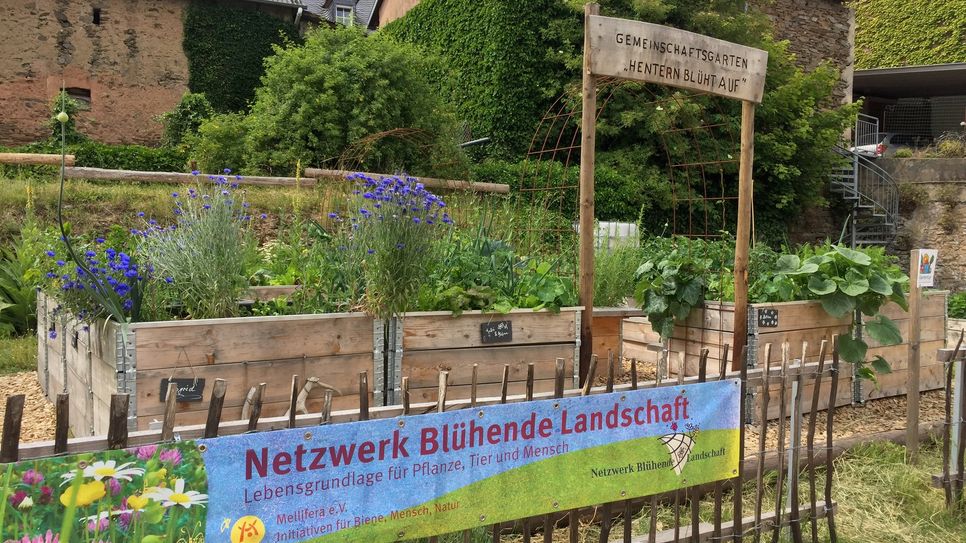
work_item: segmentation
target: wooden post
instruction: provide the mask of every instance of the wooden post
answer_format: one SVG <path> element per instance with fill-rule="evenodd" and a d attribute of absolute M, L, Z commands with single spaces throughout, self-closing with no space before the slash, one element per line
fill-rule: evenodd
<path fill-rule="evenodd" d="M 110 406 L 109 425 L 107 444 L 109 450 L 117 450 L 127 447 L 128 435 L 127 421 L 129 404 L 129 398 L 128 394 L 112 394 Z"/>
<path fill-rule="evenodd" d="M 19 442 L 21 433 L 22 419 L 25 402 L 25 395 L 20 394 L 6 397 L 6 406 L 4 415 L 2 443 L 0 441 L 0 463 L 7 463 L 16 462 L 19 458 Z"/>
<path fill-rule="evenodd" d="M 910 464 L 918 461 L 919 439 L 920 365 L 920 302 L 921 294 L 918 282 L 918 250 L 913 248 L 910 252 L 910 282 L 909 303 L 910 329 L 908 355 L 907 394 L 907 423 L 906 438 L 907 460 Z"/>
<path fill-rule="evenodd" d="M 69 433 L 69 395 L 65 393 L 58 393 L 56 400 L 56 418 L 55 441 L 54 450 L 55 454 L 62 454 L 67 452 L 68 439 Z"/>
<path fill-rule="evenodd" d="M 174 438 L 174 431 L 177 408 L 177 384 L 170 378 L 166 391 L 164 415 L 162 424 L 161 441 L 172 441 Z"/>
<path fill-rule="evenodd" d="M 745 100 L 742 104 L 738 202 L 738 209 L 734 274 L 735 307 L 734 324 L 734 353 L 741 353 L 746 344 L 748 311 L 748 260 L 752 214 L 753 182 L 752 176 L 754 156 L 754 129 L 755 103 Z M 734 357 L 733 370 L 737 371 L 747 362 L 739 357 Z"/>
<path fill-rule="evenodd" d="M 224 403 L 227 390 L 227 384 L 226 380 L 218 378 L 215 382 L 210 400 L 204 435 L 205 438 L 210 438 L 217 437 Z"/>
<path fill-rule="evenodd" d="M 582 307 L 580 329 L 580 347 L 579 376 L 582 380 L 587 374 L 593 349 L 592 327 L 593 317 L 594 255 L 594 191 L 596 113 L 597 109 L 596 90 L 596 79 L 591 70 L 591 60 L 592 56 L 589 17 L 599 13 L 599 5 L 594 3 L 584 5 L 584 48 L 582 86 L 581 155 L 580 159 L 579 268 L 579 296 Z"/>

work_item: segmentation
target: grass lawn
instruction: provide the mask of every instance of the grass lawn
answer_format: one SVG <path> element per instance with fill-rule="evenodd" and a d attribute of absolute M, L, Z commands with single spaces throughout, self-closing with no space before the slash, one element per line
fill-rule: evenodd
<path fill-rule="evenodd" d="M 36 370 L 37 341 L 34 336 L 27 336 L 18 338 L 0 338 L 0 375 Z"/>

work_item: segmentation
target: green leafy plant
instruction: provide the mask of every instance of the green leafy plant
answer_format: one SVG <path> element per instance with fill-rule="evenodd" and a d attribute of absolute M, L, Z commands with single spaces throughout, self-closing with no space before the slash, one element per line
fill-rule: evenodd
<path fill-rule="evenodd" d="M 960 291 L 949 296 L 948 301 L 948 316 L 951 318 L 966 319 L 966 291 Z"/>
<path fill-rule="evenodd" d="M 182 144 L 188 136 L 196 133 L 201 123 L 215 115 L 214 109 L 203 93 L 186 92 L 175 108 L 161 115 L 159 119 L 164 127 L 162 142 L 165 146 L 176 147 Z"/>
<path fill-rule="evenodd" d="M 708 254 L 696 250 L 695 243 L 685 238 L 665 239 L 661 238 L 654 238 L 646 244 L 648 252 L 661 247 L 668 250 L 655 258 L 645 260 L 635 272 L 637 283 L 635 294 L 655 331 L 665 340 L 670 338 L 675 325 L 685 320 L 693 308 L 704 302 L 708 286 L 706 279 L 709 270 L 713 268 L 714 260 Z"/>

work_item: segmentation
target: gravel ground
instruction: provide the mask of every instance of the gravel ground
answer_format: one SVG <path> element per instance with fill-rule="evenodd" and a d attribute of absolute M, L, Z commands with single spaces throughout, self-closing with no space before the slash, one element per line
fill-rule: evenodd
<path fill-rule="evenodd" d="M 53 404 L 48 402 L 38 382 L 36 372 L 28 372 L 0 375 L 0 397 L 22 394 L 26 395 L 23 421 L 21 431 L 21 442 L 53 440 L 55 430 L 55 412 Z M 4 417 L 5 407 L 5 400 L 0 406 L 0 419 Z"/>

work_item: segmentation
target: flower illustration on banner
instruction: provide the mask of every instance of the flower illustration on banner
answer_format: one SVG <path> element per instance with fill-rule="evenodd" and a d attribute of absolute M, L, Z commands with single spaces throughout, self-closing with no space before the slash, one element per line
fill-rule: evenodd
<path fill-rule="evenodd" d="M 127 449 L 30 460 L 4 466 L 0 471 L 0 494 L 6 503 L 5 512 L 0 519 L 0 543 L 58 543 L 70 533 L 70 540 L 85 543 L 121 543 L 129 541 L 160 543 L 179 540 L 194 541 L 203 534 L 207 516 L 208 486 L 204 462 L 195 442 L 184 441 Z M 74 522 L 61 528 L 65 514 L 72 503 L 76 508 Z"/>
<path fill-rule="evenodd" d="M 662 442 L 668 449 L 671 458 L 672 466 L 676 474 L 680 476 L 688 460 L 690 453 L 694 446 L 696 437 L 699 427 L 690 423 L 685 424 L 686 432 L 681 433 L 676 432 L 677 426 L 675 422 L 672 426 L 673 433 L 667 434 L 660 438 Z"/>
<path fill-rule="evenodd" d="M 177 479 L 174 484 L 174 488 L 157 487 L 153 488 L 146 492 L 145 496 L 151 499 L 162 503 L 163 507 L 170 507 L 179 505 L 187 509 L 193 506 L 207 503 L 207 495 L 194 490 L 185 491 L 185 483 L 184 479 Z"/>

